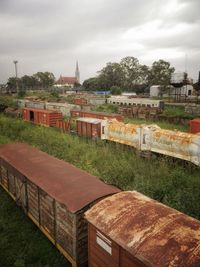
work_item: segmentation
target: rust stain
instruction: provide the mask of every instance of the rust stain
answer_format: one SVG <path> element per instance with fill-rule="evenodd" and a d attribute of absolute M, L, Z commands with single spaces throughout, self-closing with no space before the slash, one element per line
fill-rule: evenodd
<path fill-rule="evenodd" d="M 134 192 L 122 192 L 105 199 L 100 202 L 86 212 L 86 219 L 93 225 L 130 253 L 136 257 L 148 266 L 157 267 L 169 266 L 173 267 L 177 266 L 182 267 L 200 266 L 200 222 L 190 217 L 164 205 L 133 191 Z"/>

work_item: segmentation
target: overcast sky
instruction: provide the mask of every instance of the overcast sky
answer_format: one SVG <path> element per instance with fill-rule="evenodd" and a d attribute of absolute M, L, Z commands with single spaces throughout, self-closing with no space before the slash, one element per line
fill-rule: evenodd
<path fill-rule="evenodd" d="M 74 76 L 76 61 L 78 59 L 82 83 L 86 79 L 95 76 L 97 71 L 102 69 L 108 62 L 119 62 L 123 57 L 133 56 L 139 59 L 140 63 L 150 65 L 160 58 L 168 61 L 179 71 L 185 71 L 186 67 L 190 77 L 197 79 L 200 68 L 200 0 L 58 0 L 0 0 L 0 83 L 7 82 L 7 79 L 15 74 L 13 60 L 18 60 L 19 77 L 26 75 L 31 75 L 39 71 L 51 71 L 57 78 L 61 75 L 66 76 Z"/>

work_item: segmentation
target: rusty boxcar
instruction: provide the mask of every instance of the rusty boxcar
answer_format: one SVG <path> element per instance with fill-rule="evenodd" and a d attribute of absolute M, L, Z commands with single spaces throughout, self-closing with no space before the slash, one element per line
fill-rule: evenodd
<path fill-rule="evenodd" d="M 101 201 L 88 210 L 85 216 L 89 223 L 89 235 L 89 266 L 92 267 L 196 267 L 200 266 L 200 221 L 199 221 L 188 216 L 151 199 L 135 191 L 131 192 L 123 192 L 116 194 Z"/>
<path fill-rule="evenodd" d="M 141 127 L 140 125 L 130 124 L 126 124 L 122 122 L 119 122 L 115 120 L 105 121 L 106 120 L 102 121 L 102 132 L 101 139 L 112 141 L 118 143 L 125 145 L 131 146 L 139 150 L 140 150 Z"/>
<path fill-rule="evenodd" d="M 106 119 L 115 119 L 119 121 L 123 121 L 124 119 L 124 117 L 122 115 L 118 114 L 111 114 L 100 112 L 92 112 L 91 110 L 91 112 L 75 110 L 71 110 L 71 117 L 85 117 L 89 118 Z"/>
<path fill-rule="evenodd" d="M 194 134 L 177 131 L 168 130 L 162 129 L 156 125 L 145 125 L 127 124 L 113 120 L 102 120 L 101 126 L 102 130 L 101 139 L 112 141 L 134 147 L 135 148 L 140 151 L 147 152 L 152 152 L 180 159 L 194 163 L 196 165 L 200 166 L 200 134 Z"/>
<path fill-rule="evenodd" d="M 74 104 L 77 105 L 87 105 L 88 103 L 87 99 L 83 98 L 75 98 L 74 100 Z"/>
<path fill-rule="evenodd" d="M 62 119 L 62 113 L 57 111 L 47 110 L 43 109 L 25 108 L 24 108 L 22 113 L 23 119 L 23 120 L 31 122 L 45 126 L 56 126 L 56 121 Z"/>
<path fill-rule="evenodd" d="M 140 142 L 141 144 L 140 149 L 143 151 L 149 151 L 177 158 L 184 160 L 189 161 L 199 166 L 200 166 L 200 134 L 192 134 L 178 131 L 174 131 L 162 129 L 156 125 L 144 125 L 141 129 L 141 138 Z"/>
<path fill-rule="evenodd" d="M 97 178 L 79 169 L 68 163 L 57 159 L 26 144 L 9 144 L 0 146 L 0 184 L 23 209 L 32 220 L 60 251 L 72 264 L 73 267 L 85 266 L 87 262 L 87 224 L 84 218 L 84 212 L 90 207 L 99 199 L 109 195 L 120 191 L 118 188 L 105 184 Z"/>
<path fill-rule="evenodd" d="M 94 139 L 102 138 L 101 137 L 101 126 L 102 120 L 94 118 L 80 118 L 76 120 L 76 127 L 77 135 L 79 136 L 88 137 Z"/>
<path fill-rule="evenodd" d="M 197 133 L 200 133 L 200 118 L 195 118 L 197 119 L 190 120 L 190 133 L 195 133 L 193 134 Z"/>

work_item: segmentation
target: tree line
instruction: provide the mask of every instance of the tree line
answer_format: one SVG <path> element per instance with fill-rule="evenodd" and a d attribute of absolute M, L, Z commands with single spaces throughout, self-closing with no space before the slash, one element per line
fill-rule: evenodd
<path fill-rule="evenodd" d="M 53 73 L 49 72 L 37 72 L 37 73 L 32 75 L 32 76 L 25 75 L 22 77 L 21 78 L 11 77 L 8 79 L 7 86 L 9 90 L 16 90 L 17 87 L 21 90 L 38 89 L 46 89 L 52 86 L 55 82 L 55 77 Z"/>
<path fill-rule="evenodd" d="M 142 65 L 137 58 L 133 57 L 124 57 L 119 63 L 113 62 L 108 62 L 103 69 L 99 71 L 97 76 L 86 80 L 83 83 L 83 88 L 88 91 L 97 90 L 111 90 L 111 92 L 118 93 L 121 91 L 133 91 L 137 93 L 143 93 L 148 88 L 152 85 L 160 85 L 165 89 L 170 83 L 171 74 L 175 71 L 174 67 L 171 67 L 170 63 L 161 59 L 157 61 L 153 62 L 152 66 Z"/>

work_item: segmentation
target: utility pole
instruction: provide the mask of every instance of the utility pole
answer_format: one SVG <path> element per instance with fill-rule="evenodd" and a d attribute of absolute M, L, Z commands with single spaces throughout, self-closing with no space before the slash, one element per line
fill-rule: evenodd
<path fill-rule="evenodd" d="M 15 60 L 13 62 L 15 66 L 15 70 L 16 80 L 16 88 L 18 94 L 18 71 L 17 66 L 18 62 L 19 61 Z"/>

